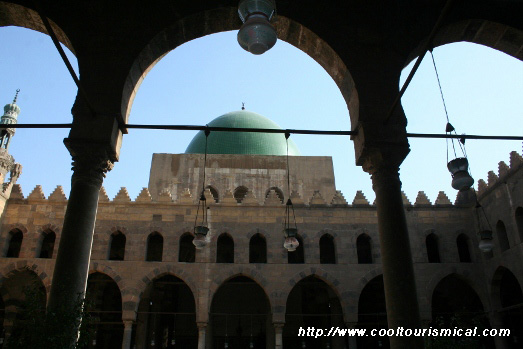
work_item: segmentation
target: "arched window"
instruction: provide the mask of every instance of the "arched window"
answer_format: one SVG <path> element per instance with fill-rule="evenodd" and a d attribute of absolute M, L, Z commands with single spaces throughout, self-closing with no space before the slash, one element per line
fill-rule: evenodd
<path fill-rule="evenodd" d="M 472 262 L 469 247 L 469 238 L 464 234 L 460 234 L 457 238 L 457 245 L 459 258 L 460 262 Z"/>
<path fill-rule="evenodd" d="M 288 252 L 288 264 L 302 264 L 305 262 L 304 259 L 304 248 L 303 239 L 298 234 L 296 237 L 297 241 L 298 239 L 299 244 L 298 248 L 296 250 L 292 252 Z"/>
<path fill-rule="evenodd" d="M 358 264 L 372 264 L 372 255 L 371 238 L 366 234 L 362 234 L 358 236 L 356 244 L 357 248 Z"/>
<path fill-rule="evenodd" d="M 122 232 L 118 231 L 111 235 L 110 247 L 109 256 L 109 260 L 116 260 L 123 261 L 124 259 L 126 239 L 125 235 Z"/>
<path fill-rule="evenodd" d="M 195 247 L 193 243 L 193 239 L 194 239 L 193 235 L 189 233 L 186 233 L 181 236 L 179 246 L 179 262 L 194 263 L 195 261 Z"/>
<path fill-rule="evenodd" d="M 17 258 L 19 257 L 21 247 L 23 238 L 23 234 L 20 230 L 16 229 L 13 229 L 9 234 L 10 236 L 8 248 L 6 253 L 6 257 Z"/>
<path fill-rule="evenodd" d="M 267 198 L 268 197 L 271 190 L 274 190 L 276 194 L 282 203 L 284 203 L 284 195 L 282 190 L 277 187 L 271 187 L 266 191 L 265 198 Z"/>
<path fill-rule="evenodd" d="M 499 244 L 499 245 L 501 252 L 508 250 L 510 247 L 506 229 L 504 223 L 500 220 L 499 220 L 496 225 L 496 231 L 498 236 Z"/>
<path fill-rule="evenodd" d="M 39 256 L 39 258 L 52 258 L 56 236 L 54 232 L 51 230 L 47 230 L 42 233 L 43 236 Z"/>
<path fill-rule="evenodd" d="M 520 242 L 522 242 L 523 244 L 523 207 L 518 207 L 515 212 L 515 217 L 518 233 L 520 238 Z"/>
<path fill-rule="evenodd" d="M 267 263 L 267 248 L 266 239 L 260 234 L 258 233 L 251 237 L 249 244 L 249 263 Z"/>
<path fill-rule="evenodd" d="M 240 203 L 245 197 L 249 189 L 244 186 L 239 186 L 241 187 L 237 187 L 234 191 L 234 193 L 233 195 L 237 202 Z"/>
<path fill-rule="evenodd" d="M 319 243 L 320 251 L 320 263 L 323 264 L 335 264 L 336 262 L 334 239 L 330 234 L 324 234 L 320 239 Z"/>
<path fill-rule="evenodd" d="M 146 261 L 162 261 L 163 251 L 163 238 L 161 234 L 157 232 L 154 232 L 148 235 Z"/>
<path fill-rule="evenodd" d="M 221 234 L 218 239 L 217 244 L 217 256 L 216 263 L 234 263 L 234 242 L 232 238 L 227 234 Z"/>
<path fill-rule="evenodd" d="M 438 240 L 437 236 L 433 233 L 430 233 L 426 238 L 426 245 L 428 260 L 429 263 L 440 263 L 440 257 L 439 253 Z"/>
<path fill-rule="evenodd" d="M 209 189 L 214 198 L 215 202 L 218 203 L 219 201 L 219 196 L 218 192 L 214 187 L 209 185 L 204 189 Z"/>

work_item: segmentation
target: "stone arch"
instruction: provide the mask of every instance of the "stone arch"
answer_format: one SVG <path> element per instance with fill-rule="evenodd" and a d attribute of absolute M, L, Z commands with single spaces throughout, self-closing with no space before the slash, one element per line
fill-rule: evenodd
<path fill-rule="evenodd" d="M 435 47 L 463 41 L 483 45 L 502 52 L 521 60 L 521 55 L 517 56 L 523 46 L 523 32 L 517 29 L 507 25 L 491 21 L 480 19 L 468 19 L 447 24 L 440 29 L 434 38 L 433 45 Z M 412 60 L 416 58 L 421 52 L 424 40 L 422 40 L 420 45 L 412 51 L 405 63 L 405 67 Z M 488 32 L 490 35 L 482 35 L 483 31 Z"/>
<path fill-rule="evenodd" d="M 358 300 L 362 292 L 365 287 L 370 281 L 378 276 L 383 275 L 382 267 L 380 266 L 376 266 L 378 267 L 374 268 L 366 273 L 359 281 L 356 285 L 356 287 L 354 290 L 354 294 L 356 298 L 356 302 Z M 355 311 L 357 315 L 358 310 L 357 307 L 357 302 Z"/>
<path fill-rule="evenodd" d="M 344 318 L 348 316 L 347 310 L 348 302 L 344 296 L 346 295 L 340 291 L 339 286 L 342 283 L 337 278 L 323 269 L 314 267 L 306 268 L 295 274 L 294 274 L 280 291 L 279 296 L 274 298 L 273 312 L 273 316 L 277 313 L 285 315 L 287 298 L 294 287 L 298 282 L 310 276 L 314 276 L 327 284 L 334 292 L 340 301 Z"/>
<path fill-rule="evenodd" d="M 109 266 L 102 263 L 96 262 L 92 262 L 94 263 L 90 263 L 89 270 L 89 275 L 95 273 L 99 273 L 104 274 L 111 278 L 117 285 L 119 289 L 122 294 L 122 304 L 123 302 L 123 290 L 125 289 L 125 285 L 121 276 L 113 269 Z M 123 303 L 122 305 L 122 310 L 123 308 Z"/>
<path fill-rule="evenodd" d="M 42 233 L 48 230 L 52 230 L 54 232 L 58 235 L 60 232 L 61 228 L 55 225 L 51 224 L 46 224 L 38 228 L 37 232 L 41 234 Z"/>
<path fill-rule="evenodd" d="M 487 295 L 483 292 L 483 288 L 472 281 L 474 277 L 470 275 L 470 272 L 466 270 L 459 271 L 455 269 L 451 270 L 443 270 L 434 274 L 426 284 L 424 288 L 417 291 L 419 292 L 418 297 L 422 302 L 420 302 L 420 309 L 426 309 L 424 310 L 431 313 L 427 314 L 427 318 L 432 318 L 432 312 L 431 308 L 432 300 L 432 296 L 437 285 L 444 279 L 449 276 L 453 276 L 465 282 L 476 293 L 480 300 L 484 309 L 486 309 L 489 303 Z"/>
<path fill-rule="evenodd" d="M 146 289 L 153 280 L 166 275 L 172 275 L 184 281 L 190 289 L 194 297 L 196 305 L 196 312 L 199 313 L 199 302 L 197 302 L 198 288 L 196 283 L 189 272 L 181 268 L 170 265 L 161 265 L 148 272 L 145 276 L 140 279 L 132 290 L 133 296 L 129 298 L 126 305 L 124 300 L 125 310 L 129 310 L 132 306 L 132 310 L 136 312 L 142 296 Z"/>
<path fill-rule="evenodd" d="M 241 24 L 237 14 L 237 7 L 222 7 L 185 17 L 158 33 L 154 37 L 135 58 L 124 83 L 121 105 L 121 111 L 125 121 L 128 121 L 132 103 L 140 85 L 147 74 L 162 57 L 170 51 L 187 42 L 210 34 L 239 29 Z M 347 104 L 350 116 L 354 124 L 358 119 L 358 96 L 353 79 L 346 66 L 335 50 L 316 34 L 298 22 L 290 18 L 279 15 L 278 21 L 274 23 L 279 39 L 284 41 L 303 51 L 322 66 L 338 86 Z M 223 20 L 212 20 L 219 17 Z"/>
<path fill-rule="evenodd" d="M 48 35 L 47 31 L 38 13 L 34 10 L 20 5 L 7 2 L 0 2 L 0 12 L 10 15 L 0 17 L 0 26 L 16 26 L 34 30 L 42 33 Z M 52 19 L 48 18 L 50 25 L 60 42 L 66 46 L 74 55 L 75 52 L 71 42 L 65 33 Z"/>
<path fill-rule="evenodd" d="M 281 203 L 284 203 L 285 198 L 284 195 L 283 191 L 280 188 L 276 187 L 271 187 L 265 191 L 264 199 L 268 197 L 271 191 L 271 190 L 275 190 L 274 191 L 279 199 L 280 199 Z"/>
<path fill-rule="evenodd" d="M 37 264 L 27 260 L 19 260 L 16 264 L 12 263 L 6 266 L 1 270 L 0 275 L 0 286 L 3 282 L 5 278 L 6 279 L 15 272 L 26 270 L 33 272 L 39 279 L 42 283 L 46 290 L 46 293 L 48 296 L 51 285 L 51 279 L 44 269 Z"/>
<path fill-rule="evenodd" d="M 251 268 L 243 266 L 236 266 L 228 268 L 227 267 L 227 271 L 222 272 L 216 275 L 214 279 L 209 288 L 209 301 L 207 305 L 207 313 L 211 312 L 211 305 L 215 295 L 217 291 L 224 283 L 233 278 L 239 276 L 244 276 L 249 278 L 253 280 L 257 285 L 261 287 L 265 294 L 269 303 L 270 308 L 274 313 L 274 295 L 267 292 L 267 286 L 269 283 L 267 279 L 261 273 L 257 272 L 255 268 Z"/>
<path fill-rule="evenodd" d="M 508 268 L 504 266 L 498 266 L 493 275 L 491 285 L 491 302 L 493 309 L 497 309 L 501 308 L 501 300 L 500 293 L 501 279 L 505 273 L 511 273 L 516 279 L 519 284 L 521 290 L 523 289 L 522 284 L 523 286 L 523 280 L 516 275 L 519 273 L 515 273 Z"/>
<path fill-rule="evenodd" d="M 218 203 L 220 199 L 219 194 L 219 192 L 215 186 L 211 185 L 207 185 L 205 188 L 205 189 L 209 189 L 211 193 L 213 196 L 215 202 Z"/>
<path fill-rule="evenodd" d="M 246 186 L 241 185 L 237 187 L 236 187 L 233 192 L 234 199 L 238 202 L 236 203 L 241 203 L 245 197 L 249 190 Z"/>

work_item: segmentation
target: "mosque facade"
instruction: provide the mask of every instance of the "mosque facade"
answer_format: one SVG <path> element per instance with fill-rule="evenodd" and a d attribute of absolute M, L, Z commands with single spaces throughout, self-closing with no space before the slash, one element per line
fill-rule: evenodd
<path fill-rule="evenodd" d="M 301 329 L 387 329 L 387 318 L 376 206 L 359 190 L 351 200 L 336 189 L 332 160 L 329 156 L 302 156 L 294 143 L 280 134 L 237 132 L 199 132 L 183 154 L 153 154 L 148 186 L 133 200 L 124 187 L 110 200 L 102 186 L 99 196 L 87 285 L 91 313 L 97 318 L 90 348 L 388 348 L 388 337 L 304 336 Z M 511 330 L 510 336 L 479 339 L 485 347 L 516 348 L 523 340 L 523 160 L 519 152 L 511 152 L 509 165 L 500 161 L 498 173 L 489 172 L 487 181 L 479 180 L 477 198 L 482 207 L 478 209 L 473 191 L 460 192 L 454 201 L 441 191 L 433 203 L 422 191 L 412 202 L 403 194 L 421 318 L 425 328 L 435 328 L 454 319 L 472 319 L 486 328 Z M 3 185 L 0 200 L 2 213 L 0 231 L 0 310 L 3 341 L 8 342 L 26 286 L 37 287 L 47 295 L 53 280 L 53 271 L 68 199 L 59 185 L 48 197 L 39 185 L 30 191 L 15 183 L 22 170 L 7 150 L 15 129 L 8 129 L 3 133 L 0 154 Z M 276 124 L 261 115 L 244 110 L 225 114 L 208 124 L 215 127 L 277 128 Z M 290 253 L 283 247 L 286 202 L 290 198 L 293 204 L 299 247 Z M 198 205 L 203 191 L 209 229 L 204 248 L 197 249 L 193 243 L 195 222 L 199 219 Z M 487 253 L 480 251 L 478 231 L 491 229 L 494 249 Z M 4 108 L 2 123 L 15 122 L 20 110 L 15 101 Z"/>

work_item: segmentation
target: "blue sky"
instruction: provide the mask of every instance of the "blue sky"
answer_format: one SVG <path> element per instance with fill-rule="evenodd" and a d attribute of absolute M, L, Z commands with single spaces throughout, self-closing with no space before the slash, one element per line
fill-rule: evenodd
<path fill-rule="evenodd" d="M 139 89 L 132 108 L 129 122 L 144 124 L 189 124 L 203 125 L 222 114 L 239 109 L 244 101 L 247 109 L 268 117 L 284 128 L 335 130 L 348 130 L 350 126 L 348 109 L 336 85 L 322 67 L 303 52 L 282 41 L 264 55 L 254 56 L 242 50 L 237 43 L 235 31 L 207 36 L 187 43 L 169 53 L 150 71 Z M 458 43 L 436 48 L 434 52 L 451 122 L 459 133 L 490 135 L 523 135 L 523 66 L 520 61 L 503 53 L 476 44 Z M 72 119 L 70 111 L 76 95 L 76 87 L 48 36 L 24 28 L 2 27 L 0 31 L 0 40 L 3 50 L 0 60 L 0 103 L 4 105 L 11 102 L 17 88 L 22 89 L 17 104 L 21 107 L 19 123 L 69 123 Z M 69 196 L 72 159 L 62 143 L 69 130 L 19 129 L 11 143 L 10 152 L 24 167 L 19 182 L 26 197 L 39 183 L 47 197 L 59 184 Z M 147 184 L 152 153 L 183 153 L 194 135 L 195 131 L 161 131 L 132 130 L 124 137 L 120 160 L 103 183 L 110 198 L 114 197 L 121 187 L 126 186 L 133 200 Z M 419 190 L 425 191 L 432 203 L 442 189 L 453 202 L 457 192 L 450 187 L 451 178 L 446 168 L 446 140 L 411 139 L 411 152 L 401 167 L 402 188 L 413 203 Z M 333 156 L 337 187 L 351 203 L 357 190 L 362 190 L 370 202 L 374 200 L 370 177 L 355 165 L 353 144 L 348 137 L 292 135 L 303 156 Z M 444 133 L 446 120 L 430 56 L 426 56 L 402 101 L 408 120 L 407 132 L 426 133 Z M 490 141 L 468 140 L 466 146 L 473 177 L 486 179 L 488 170 L 497 170 L 499 160 L 508 163 L 510 151 L 515 150 L 521 154 L 522 144 L 517 141 Z M 403 80 L 411 69 L 412 63 L 404 70 Z M 68 54 L 72 64 L 76 67 L 74 55 Z"/>

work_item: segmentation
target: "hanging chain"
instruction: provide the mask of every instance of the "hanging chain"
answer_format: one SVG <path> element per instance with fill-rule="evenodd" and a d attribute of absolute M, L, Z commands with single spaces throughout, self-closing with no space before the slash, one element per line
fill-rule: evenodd
<path fill-rule="evenodd" d="M 450 123 L 447 109 L 446 104 L 444 97 L 438 71 L 436 65 L 435 60 L 432 48 L 430 51 L 435 72 L 444 109 L 447 122 L 446 133 L 450 134 L 453 132 L 457 135 L 454 127 Z M 458 144 L 464 156 L 467 157 L 466 152 L 464 147 L 465 139 L 463 138 L 458 141 Z M 452 137 L 451 142 L 453 148 L 454 156 L 457 157 L 456 149 L 454 144 L 454 140 Z M 448 138 L 446 138 L 447 148 L 447 164 L 448 162 Z"/>
<path fill-rule="evenodd" d="M 204 163 L 203 174 L 202 189 L 200 197 L 198 203 L 194 226 L 196 227 L 199 214 L 200 207 L 200 203 L 201 203 L 202 209 L 202 224 L 203 226 L 206 222 L 206 204 L 205 191 L 206 169 L 207 153 L 208 137 L 210 133 L 210 131 L 207 127 L 204 132 L 205 134 L 205 142 Z"/>

